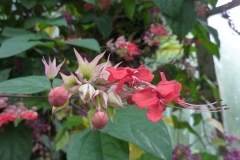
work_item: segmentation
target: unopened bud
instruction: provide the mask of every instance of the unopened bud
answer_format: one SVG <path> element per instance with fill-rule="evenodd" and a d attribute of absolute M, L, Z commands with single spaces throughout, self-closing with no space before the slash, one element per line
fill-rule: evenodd
<path fill-rule="evenodd" d="M 96 112 L 92 118 L 92 123 L 93 127 L 98 128 L 96 129 L 101 129 L 105 127 L 108 122 L 109 119 L 107 114 L 104 112 L 98 111 L 100 112 Z"/>
<path fill-rule="evenodd" d="M 64 105 L 67 101 L 68 100 L 68 96 L 67 92 L 64 88 L 60 87 L 55 87 L 57 88 L 53 88 L 50 92 L 48 96 L 49 103 L 53 106 L 55 107 L 59 107 Z"/>

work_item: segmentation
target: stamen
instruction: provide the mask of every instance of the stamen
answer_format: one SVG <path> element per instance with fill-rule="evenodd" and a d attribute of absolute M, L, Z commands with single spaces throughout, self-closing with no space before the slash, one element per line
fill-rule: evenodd
<path fill-rule="evenodd" d="M 183 106 L 194 106 L 198 107 L 209 106 L 216 104 L 221 101 L 223 100 L 217 100 L 216 102 L 205 104 L 192 104 L 184 102 L 182 102 L 180 103 L 185 105 Z"/>
<path fill-rule="evenodd" d="M 193 110 L 197 112 L 218 112 L 230 109 L 224 106 L 228 106 L 226 104 L 218 106 L 219 107 L 211 108 L 201 108 L 204 107 L 208 107 L 212 105 L 216 104 L 221 101 L 223 100 L 217 100 L 216 102 L 205 104 L 192 104 L 184 102 L 177 103 L 183 107 L 179 107 L 173 106 L 171 107 L 182 109 L 189 109 Z M 161 101 L 160 101 L 160 102 L 164 103 Z"/>
<path fill-rule="evenodd" d="M 186 108 L 174 106 L 171 105 L 171 107 L 177 108 L 180 109 L 186 109 L 193 110 L 197 112 L 219 112 L 230 109 L 228 108 L 224 108 L 224 106 L 225 106 L 227 105 L 223 105 L 219 107 L 215 108 L 211 108 L 201 109 L 199 111 L 199 108 L 195 108 L 187 107 L 183 106 Z"/>

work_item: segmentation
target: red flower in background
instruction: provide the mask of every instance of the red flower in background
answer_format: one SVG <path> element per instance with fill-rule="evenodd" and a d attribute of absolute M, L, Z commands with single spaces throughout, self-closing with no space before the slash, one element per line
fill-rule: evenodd
<path fill-rule="evenodd" d="M 133 55 L 138 55 L 139 53 L 139 51 L 137 45 L 134 43 L 129 43 L 127 46 L 127 50 L 131 57 Z"/>
<path fill-rule="evenodd" d="M 153 23 L 150 27 L 150 31 L 155 34 L 157 35 L 161 35 L 166 36 L 169 34 L 168 31 L 167 32 L 164 28 L 164 26 L 160 25 L 153 25 Z"/>
<path fill-rule="evenodd" d="M 119 41 L 121 42 L 116 42 L 116 46 L 122 48 L 126 49 L 126 50 L 130 56 L 137 55 L 141 54 L 140 53 L 138 48 L 136 44 L 134 43 L 127 42 L 123 42 Z"/>
<path fill-rule="evenodd" d="M 128 83 L 128 85 L 132 87 L 136 85 L 136 83 L 137 83 L 142 80 L 144 81 L 151 82 L 154 76 L 144 65 L 142 65 L 137 69 L 133 69 L 128 67 L 122 68 L 118 68 L 110 67 L 106 68 L 106 72 L 107 70 L 110 74 L 108 78 L 108 81 L 111 82 L 119 82 L 115 91 L 116 93 L 120 90 L 124 83 Z"/>
<path fill-rule="evenodd" d="M 19 116 L 23 119 L 34 120 L 35 119 L 39 116 L 38 115 L 36 112 L 30 111 L 26 111 L 24 112 Z"/>

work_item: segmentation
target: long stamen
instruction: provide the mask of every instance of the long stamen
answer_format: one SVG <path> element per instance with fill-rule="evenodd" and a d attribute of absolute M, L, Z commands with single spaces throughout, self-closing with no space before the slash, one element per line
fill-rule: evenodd
<path fill-rule="evenodd" d="M 222 105 L 222 106 L 215 108 L 206 108 L 206 109 L 192 108 L 187 106 L 183 106 L 186 108 L 174 106 L 170 106 L 172 107 L 180 109 L 186 109 L 193 110 L 197 112 L 218 112 L 223 111 L 228 109 L 230 108 L 223 108 L 227 105 Z"/>
<path fill-rule="evenodd" d="M 209 110 L 207 111 L 212 110 L 220 110 L 218 109 L 222 110 L 226 105 L 224 105 L 214 108 L 205 108 L 195 107 L 187 106 L 180 104 L 181 105 L 184 107 L 195 110 L 202 110 L 200 111 Z"/>
<path fill-rule="evenodd" d="M 217 100 L 216 102 L 205 104 L 192 104 L 184 102 L 181 102 L 181 104 L 184 104 L 186 106 L 194 106 L 198 107 L 209 106 L 216 104 L 221 101 L 223 100 Z"/>

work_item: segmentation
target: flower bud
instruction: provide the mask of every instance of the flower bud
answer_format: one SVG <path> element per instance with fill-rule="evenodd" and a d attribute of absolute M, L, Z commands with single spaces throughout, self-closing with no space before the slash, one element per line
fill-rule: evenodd
<path fill-rule="evenodd" d="M 92 118 L 92 124 L 94 128 L 101 129 L 105 127 L 108 122 L 109 119 L 107 114 L 105 112 L 99 111 L 100 112 L 96 112 Z"/>
<path fill-rule="evenodd" d="M 67 92 L 64 88 L 60 87 L 55 87 L 57 88 L 53 88 L 50 92 L 48 96 L 49 103 L 53 106 L 55 107 L 59 107 L 64 105 L 67 101 L 68 100 L 68 96 Z"/>

